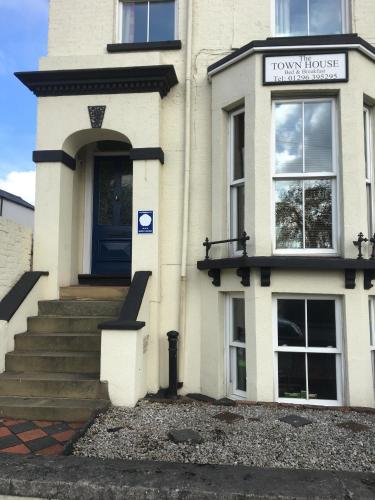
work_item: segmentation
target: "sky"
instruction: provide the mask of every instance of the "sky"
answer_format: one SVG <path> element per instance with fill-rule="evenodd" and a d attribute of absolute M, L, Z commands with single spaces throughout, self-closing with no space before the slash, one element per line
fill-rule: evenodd
<path fill-rule="evenodd" d="M 0 188 L 22 197 L 27 201 L 34 203 L 35 197 L 35 167 L 32 161 L 32 152 L 35 148 L 36 124 L 36 112 L 37 98 L 17 80 L 13 73 L 17 71 L 30 71 L 38 69 L 38 59 L 47 54 L 48 0 L 0 0 Z"/>

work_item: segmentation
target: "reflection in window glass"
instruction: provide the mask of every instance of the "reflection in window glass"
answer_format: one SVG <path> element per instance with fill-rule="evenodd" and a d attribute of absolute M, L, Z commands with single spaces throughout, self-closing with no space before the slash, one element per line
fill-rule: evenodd
<path fill-rule="evenodd" d="M 336 363 L 336 354 L 307 354 L 308 374 L 308 379 L 309 399 L 330 400 L 336 400 L 337 398 Z"/>
<path fill-rule="evenodd" d="M 245 132 L 245 113 L 242 111 L 234 111 L 230 117 L 230 132 L 231 142 L 230 146 L 231 150 L 229 167 L 230 171 L 230 206 L 231 210 L 230 217 L 230 238 L 236 239 L 240 237 L 245 230 L 245 196 L 244 173 Z M 234 251 L 240 251 L 241 249 L 239 242 L 233 244 Z"/>
<path fill-rule="evenodd" d="M 298 249 L 303 248 L 303 194 L 301 181 L 276 181 L 275 184 L 276 238 L 276 249 L 286 249 L 291 248 Z"/>
<path fill-rule="evenodd" d="M 278 370 L 279 392 L 279 397 L 286 398 L 293 398 L 306 399 L 306 381 L 305 358 L 305 353 L 295 353 L 283 352 L 278 354 Z"/>
<path fill-rule="evenodd" d="M 344 25 L 344 21 L 343 0 L 275 0 L 275 9 L 276 21 L 275 23 L 277 36 L 291 36 L 314 35 L 339 34 L 343 33 Z"/>
<path fill-rule="evenodd" d="M 236 348 L 236 361 L 237 379 L 236 390 L 246 392 L 246 350 L 243 348 Z"/>
<path fill-rule="evenodd" d="M 245 113 L 240 113 L 234 116 L 234 125 L 233 152 L 234 157 L 233 160 L 233 180 L 243 179 L 244 175 L 244 142 L 245 140 L 244 125 Z"/>
<path fill-rule="evenodd" d="M 331 249 L 333 244 L 332 237 L 332 180 L 319 179 L 319 180 L 304 181 L 305 227 L 305 248 L 312 248 Z"/>
<path fill-rule="evenodd" d="M 306 102 L 304 105 L 304 142 L 305 172 L 328 172 L 333 170 L 332 149 L 332 111 L 330 102 Z"/>
<path fill-rule="evenodd" d="M 309 300 L 307 303 L 308 337 L 308 347 L 336 347 L 336 325 L 335 300 Z"/>
<path fill-rule="evenodd" d="M 166 41 L 174 39 L 175 27 L 175 2 L 174 1 L 154 2 L 150 2 L 149 33 L 149 41 Z"/>
<path fill-rule="evenodd" d="M 293 300 L 281 299 L 277 301 L 278 305 L 278 345 L 281 346 L 285 345 L 292 346 L 301 346 L 305 347 L 306 342 L 305 337 L 305 300 Z"/>
<path fill-rule="evenodd" d="M 128 2 L 124 3 L 123 12 L 123 42 L 128 43 L 138 43 L 147 41 L 148 23 L 148 7 L 147 2 Z"/>
<path fill-rule="evenodd" d="M 233 340 L 244 343 L 245 341 L 245 317 L 244 304 L 244 300 L 240 298 L 232 298 L 233 310 Z"/>
<path fill-rule="evenodd" d="M 303 108 L 302 103 L 277 103 L 275 106 L 275 126 L 276 140 L 275 163 L 275 173 L 281 173 L 285 172 L 292 173 L 303 173 Z"/>

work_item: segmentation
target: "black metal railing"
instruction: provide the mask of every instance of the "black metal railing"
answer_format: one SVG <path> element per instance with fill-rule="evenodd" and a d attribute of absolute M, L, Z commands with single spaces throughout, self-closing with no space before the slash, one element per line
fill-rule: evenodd
<path fill-rule="evenodd" d="M 237 238 L 215 241 L 209 241 L 208 237 L 207 236 L 202 246 L 206 247 L 206 253 L 205 260 L 209 260 L 210 259 L 209 254 L 209 252 L 212 246 L 215 245 L 221 244 L 238 242 L 239 243 L 242 250 L 242 253 L 243 257 L 247 257 L 246 245 L 247 241 L 251 240 L 250 239 L 250 235 L 249 237 L 245 231 L 244 231 L 241 236 L 242 237 Z"/>
<path fill-rule="evenodd" d="M 362 250 L 363 244 L 368 242 L 372 245 L 372 249 L 371 254 L 369 258 L 371 260 L 375 260 L 375 233 L 372 237 L 368 238 L 367 239 L 361 231 L 358 235 L 357 240 L 353 241 L 354 246 L 358 249 L 358 255 L 357 259 L 363 259 L 363 254 Z"/>

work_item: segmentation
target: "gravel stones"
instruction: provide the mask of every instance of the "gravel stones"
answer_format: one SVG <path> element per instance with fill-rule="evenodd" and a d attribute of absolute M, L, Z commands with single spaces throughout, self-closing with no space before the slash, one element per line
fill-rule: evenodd
<path fill-rule="evenodd" d="M 364 432 L 369 430 L 369 428 L 367 425 L 361 424 L 357 422 L 351 421 L 346 421 L 348 422 L 344 422 L 336 424 L 338 428 L 343 428 L 349 430 L 353 432 Z"/>
<path fill-rule="evenodd" d="M 244 417 L 241 415 L 229 412 L 223 412 L 213 416 L 215 418 L 222 421 L 227 423 L 230 424 L 234 422 L 239 420 L 243 420 Z"/>
<path fill-rule="evenodd" d="M 171 430 L 168 434 L 169 439 L 176 443 L 177 444 L 184 443 L 188 443 L 199 444 L 203 442 L 201 435 L 197 432 L 191 429 L 181 429 L 179 430 Z"/>
<path fill-rule="evenodd" d="M 311 424 L 311 420 L 309 420 L 305 418 L 298 415 L 286 415 L 288 416 L 279 419 L 280 421 L 291 425 L 292 426 L 296 428 Z"/>
<path fill-rule="evenodd" d="M 73 453 L 77 455 L 104 458 L 119 458 L 131 460 L 150 460 L 185 463 L 212 464 L 241 464 L 258 467 L 312 469 L 375 472 L 375 415 L 364 412 L 331 410 L 289 408 L 271 405 L 235 405 L 229 412 L 244 417 L 231 425 L 213 417 L 219 413 L 228 411 L 227 407 L 192 401 L 188 404 L 170 404 L 142 401 L 134 408 L 112 408 L 97 418 L 86 434 L 75 444 Z M 203 439 L 202 443 L 176 443 L 167 438 L 171 429 L 190 429 L 196 431 Z M 295 415 L 310 420 L 311 424 L 296 428 L 279 420 L 289 415 Z M 360 432 L 354 432 L 337 424 L 353 422 L 369 428 Z M 106 430 L 117 427 L 125 427 L 117 432 L 110 433 Z"/>

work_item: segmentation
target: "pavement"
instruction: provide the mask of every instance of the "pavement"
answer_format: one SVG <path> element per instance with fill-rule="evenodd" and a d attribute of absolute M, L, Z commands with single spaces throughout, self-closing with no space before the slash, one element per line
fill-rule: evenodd
<path fill-rule="evenodd" d="M 25 457 L 2 454 L 0 458 L 0 500 L 21 497 L 27 498 L 63 500 L 121 500 L 125 499 L 152 500 L 182 499 L 187 500 L 227 500 L 260 499 L 297 500 L 318 499 L 362 500 L 375 499 L 375 474 L 369 473 L 255 468 L 243 466 L 180 464 L 164 462 L 141 462 L 121 460 L 108 460 L 70 456 L 54 456 L 46 457 L 30 455 Z"/>
<path fill-rule="evenodd" d="M 0 419 L 0 454 L 23 455 L 40 455 L 44 456 L 53 455 L 61 455 L 67 445 L 81 430 L 85 426 L 85 422 L 68 423 L 64 422 L 16 420 L 12 419 Z"/>

